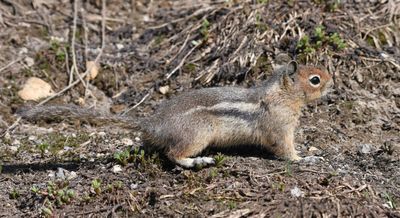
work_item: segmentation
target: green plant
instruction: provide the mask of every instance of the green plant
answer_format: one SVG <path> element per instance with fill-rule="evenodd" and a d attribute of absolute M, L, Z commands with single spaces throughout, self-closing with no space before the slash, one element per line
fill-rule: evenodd
<path fill-rule="evenodd" d="M 94 179 L 91 184 L 92 187 L 94 191 L 97 195 L 101 194 L 101 180 L 99 179 Z"/>
<path fill-rule="evenodd" d="M 261 32 L 265 32 L 268 28 L 267 24 L 263 22 L 262 23 L 261 14 L 257 12 L 255 16 L 255 24 L 258 30 L 259 29 Z"/>
<path fill-rule="evenodd" d="M 272 183 L 272 189 L 277 190 L 281 191 L 279 192 L 284 192 L 285 190 L 285 184 L 281 182 L 279 183 Z"/>
<path fill-rule="evenodd" d="M 52 204 L 53 205 L 54 204 L 58 206 L 59 207 L 65 204 L 69 204 L 75 197 L 75 191 L 71 189 L 68 188 L 68 182 L 64 181 L 65 182 L 60 182 L 54 183 L 53 181 L 49 181 L 47 184 L 46 189 L 42 190 L 36 186 L 35 185 L 31 187 L 31 191 L 37 195 L 45 199 L 43 206 L 41 209 L 42 213 L 46 213 L 47 214 L 48 212 L 53 210 Z"/>
<path fill-rule="evenodd" d="M 45 217 L 53 217 L 53 213 L 52 209 L 44 206 L 42 206 L 40 210 L 42 215 Z"/>
<path fill-rule="evenodd" d="M 31 187 L 31 191 L 36 194 L 40 193 L 39 192 L 39 188 L 38 187 L 34 185 L 34 186 Z"/>
<path fill-rule="evenodd" d="M 204 38 L 208 38 L 210 24 L 208 20 L 206 19 L 205 18 L 202 22 L 202 23 L 201 27 L 200 32 L 203 36 Z"/>
<path fill-rule="evenodd" d="M 14 188 L 13 188 L 9 194 L 10 199 L 16 199 L 20 197 L 20 194 L 18 190 Z"/>
<path fill-rule="evenodd" d="M 236 202 L 232 201 L 228 201 L 228 208 L 231 210 L 235 209 L 237 207 Z"/>
<path fill-rule="evenodd" d="M 310 54 L 315 52 L 315 50 L 311 44 L 310 43 L 309 37 L 307 35 L 303 36 L 298 42 L 297 45 L 297 49 L 301 51 L 299 52 L 303 52 L 307 54 Z"/>
<path fill-rule="evenodd" d="M 129 150 L 128 149 L 123 151 L 117 152 L 114 154 L 114 158 L 117 162 L 123 166 L 126 166 L 128 163 L 130 158 L 131 158 Z"/>
<path fill-rule="evenodd" d="M 329 42 L 333 44 L 334 46 L 340 50 L 345 48 L 346 46 L 346 45 L 343 39 L 341 39 L 338 33 L 334 33 L 330 36 L 329 37 Z"/>
<path fill-rule="evenodd" d="M 392 195 L 386 192 L 383 193 L 387 201 L 388 202 L 386 202 L 388 206 L 392 209 L 396 209 L 396 205 L 397 206 L 395 201 Z"/>
<path fill-rule="evenodd" d="M 209 175 L 206 180 L 208 181 L 206 182 L 211 182 L 218 174 L 217 170 L 214 168 L 212 168 L 211 170 L 210 168 Z"/>
<path fill-rule="evenodd" d="M 222 166 L 226 159 L 224 155 L 220 153 L 216 153 L 218 154 L 214 157 L 216 167 L 218 167 Z"/>
<path fill-rule="evenodd" d="M 67 48 L 63 47 L 60 43 L 59 41 L 53 40 L 52 40 L 50 44 L 50 50 L 52 50 L 55 54 L 56 60 L 60 62 L 64 62 L 66 58 L 66 52 Z"/>
<path fill-rule="evenodd" d="M 114 187 L 117 189 L 122 189 L 123 183 L 122 181 L 115 181 L 114 183 Z"/>
<path fill-rule="evenodd" d="M 287 176 L 292 176 L 292 161 L 287 161 L 285 167 L 285 172 Z"/>
<path fill-rule="evenodd" d="M 49 149 L 50 145 L 47 143 L 40 143 L 42 144 L 38 144 L 37 147 L 39 150 L 42 156 L 42 158 L 48 149 Z"/>
<path fill-rule="evenodd" d="M 335 32 L 330 35 L 326 34 L 325 27 L 321 25 L 319 25 L 315 27 L 313 34 L 311 38 L 307 35 L 305 35 L 299 39 L 299 40 L 296 47 L 299 53 L 310 54 L 314 53 L 316 50 L 321 48 L 326 47 L 329 45 L 334 49 L 337 50 L 341 50 L 345 48 L 346 44 L 343 39 L 339 36 L 339 34 Z"/>

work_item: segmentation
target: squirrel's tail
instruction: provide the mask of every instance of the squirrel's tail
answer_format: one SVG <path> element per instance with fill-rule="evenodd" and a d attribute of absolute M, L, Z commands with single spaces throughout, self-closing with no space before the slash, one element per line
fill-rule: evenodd
<path fill-rule="evenodd" d="M 107 113 L 102 112 L 91 109 L 82 108 L 75 105 L 58 105 L 56 106 L 39 106 L 31 108 L 24 108 L 20 109 L 17 113 L 21 116 L 21 118 L 31 122 L 45 121 L 48 122 L 60 122 L 66 120 L 71 121 L 76 120 L 86 122 L 92 125 L 116 125 L 124 128 L 137 129 L 138 127 L 136 119 L 130 117 L 114 115 Z"/>

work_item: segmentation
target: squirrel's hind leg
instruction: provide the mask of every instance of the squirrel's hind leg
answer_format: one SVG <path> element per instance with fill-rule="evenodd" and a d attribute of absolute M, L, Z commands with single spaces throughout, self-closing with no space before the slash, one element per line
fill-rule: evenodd
<path fill-rule="evenodd" d="M 172 161 L 186 168 L 191 168 L 196 166 L 197 165 L 202 165 L 202 166 L 214 164 L 215 162 L 213 158 L 209 157 L 193 157 L 201 152 L 209 145 L 204 143 L 201 144 L 199 143 L 183 144 L 180 143 L 176 145 L 172 147 L 171 147 L 167 153 L 168 158 Z"/>
<path fill-rule="evenodd" d="M 214 158 L 208 157 L 198 157 L 194 158 L 186 158 L 178 159 L 174 160 L 176 163 L 184 167 L 188 168 L 192 168 L 198 165 L 202 166 L 215 164 L 215 162 Z"/>

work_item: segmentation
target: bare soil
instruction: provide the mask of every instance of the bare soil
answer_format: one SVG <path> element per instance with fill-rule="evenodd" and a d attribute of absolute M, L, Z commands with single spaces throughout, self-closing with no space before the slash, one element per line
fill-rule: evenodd
<path fill-rule="evenodd" d="M 73 1 L 5 1 L 0 1 L 0 143 L 0 216 L 9 217 L 104 217 L 135 216 L 264 217 L 400 217 L 400 1 L 261 1 L 130 1 L 108 0 L 102 17 L 102 0 L 78 1 L 76 16 Z M 249 87 L 258 84 L 268 78 L 277 63 L 278 54 L 287 53 L 302 64 L 322 65 L 335 77 L 335 90 L 324 99 L 307 106 L 304 110 L 296 136 L 296 146 L 305 160 L 294 163 L 273 158 L 259 148 L 243 147 L 220 151 L 208 150 L 205 155 L 216 156 L 220 161 L 219 165 L 191 170 L 176 167 L 160 155 L 143 152 L 141 148 L 140 133 L 111 126 L 94 126 L 87 123 L 68 120 L 52 123 L 29 123 L 18 119 L 17 112 L 21 107 L 34 106 L 41 101 L 23 101 L 17 93 L 29 77 L 38 77 L 49 83 L 56 92 L 68 86 L 75 56 L 77 68 L 81 74 L 86 70 L 86 61 L 93 61 L 99 53 L 103 39 L 105 45 L 101 55 L 99 76 L 85 85 L 79 83 L 45 104 L 73 104 L 118 114 L 126 112 L 133 117 L 150 116 L 159 103 L 173 96 L 191 89 L 214 86 L 236 86 Z M 126 162 L 116 160 L 121 151 L 131 151 Z M 105 21 L 105 38 L 102 38 L 101 20 Z M 76 21 L 75 42 L 73 36 L 74 17 Z"/>

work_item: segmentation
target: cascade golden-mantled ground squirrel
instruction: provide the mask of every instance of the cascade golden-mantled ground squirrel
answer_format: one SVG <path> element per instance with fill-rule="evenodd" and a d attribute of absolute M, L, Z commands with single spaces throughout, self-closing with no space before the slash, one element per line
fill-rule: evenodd
<path fill-rule="evenodd" d="M 296 153 L 294 142 L 294 134 L 299 118 L 302 106 L 311 101 L 317 99 L 326 94 L 333 83 L 332 78 L 329 74 L 315 67 L 301 66 L 297 67 L 294 61 L 282 68 L 261 86 L 252 88 L 222 87 L 200 89 L 185 93 L 163 102 L 153 116 L 139 120 L 131 118 L 105 114 L 74 106 L 46 106 L 38 107 L 22 112 L 21 116 L 28 120 L 51 120 L 63 118 L 72 118 L 97 123 L 118 123 L 126 127 L 140 128 L 143 133 L 144 146 L 148 146 L 165 152 L 169 159 L 184 167 L 192 167 L 198 164 L 205 165 L 214 163 L 214 159 L 209 157 L 194 157 L 210 146 L 225 147 L 240 145 L 259 145 L 263 146 L 276 155 L 291 160 L 297 160 L 301 159 Z"/>

